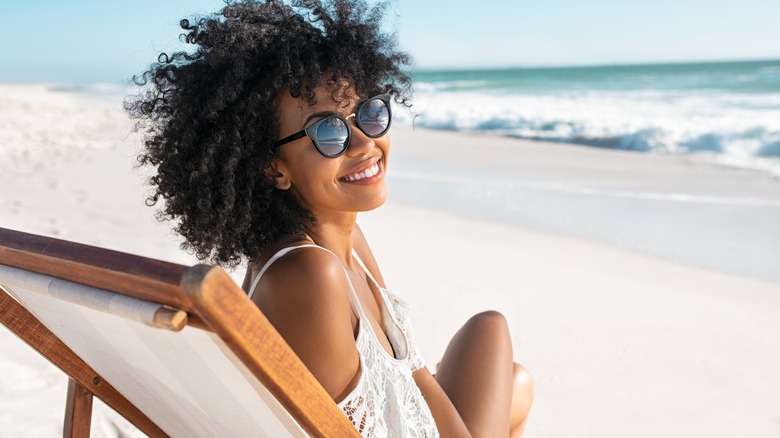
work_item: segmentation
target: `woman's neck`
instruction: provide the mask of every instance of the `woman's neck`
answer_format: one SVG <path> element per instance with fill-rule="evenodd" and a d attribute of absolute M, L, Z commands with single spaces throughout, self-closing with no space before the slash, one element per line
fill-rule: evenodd
<path fill-rule="evenodd" d="M 305 223 L 305 230 L 309 238 L 318 245 L 328 249 L 339 257 L 344 264 L 348 267 L 352 266 L 353 233 L 355 229 L 357 214 L 353 213 L 347 215 L 340 215 L 336 217 L 323 218 L 317 217 L 316 223 Z"/>

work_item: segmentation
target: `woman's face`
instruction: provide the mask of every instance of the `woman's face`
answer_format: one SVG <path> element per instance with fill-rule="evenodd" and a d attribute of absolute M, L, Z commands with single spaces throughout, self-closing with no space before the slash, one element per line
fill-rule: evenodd
<path fill-rule="evenodd" d="M 385 174 L 390 146 L 390 139 L 387 133 L 378 138 L 370 138 L 358 129 L 352 117 L 347 119 L 351 124 L 351 139 L 346 152 L 335 158 L 327 158 L 318 151 L 308 136 L 304 137 L 278 147 L 277 155 L 267 173 L 277 188 L 291 190 L 317 219 L 322 219 L 331 213 L 369 211 L 383 204 L 386 198 Z M 370 96 L 357 96 L 352 88 L 344 87 L 319 87 L 315 89 L 317 104 L 311 106 L 303 99 L 294 98 L 284 91 L 279 99 L 280 139 L 296 133 L 332 113 L 346 117 L 355 112 L 357 105 Z"/>

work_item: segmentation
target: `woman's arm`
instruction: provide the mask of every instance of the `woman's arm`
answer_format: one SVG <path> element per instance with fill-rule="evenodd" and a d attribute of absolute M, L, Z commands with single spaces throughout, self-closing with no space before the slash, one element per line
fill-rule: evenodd
<path fill-rule="evenodd" d="M 272 324 L 334 400 L 339 403 L 353 389 L 359 376 L 359 358 L 355 343 L 347 281 L 342 263 L 328 252 L 314 248 L 303 248 L 294 251 L 277 260 L 265 273 L 253 299 Z"/>
<path fill-rule="evenodd" d="M 426 367 L 413 372 L 413 377 L 432 413 L 436 424 L 441 436 L 446 437 L 472 437 L 461 417 L 447 395 Z"/>
<path fill-rule="evenodd" d="M 423 367 L 413 373 L 413 377 L 432 413 L 437 426 L 442 436 L 447 437 L 471 437 L 470 433 L 458 412 L 446 394 L 427 368 Z M 353 246 L 362 260 L 381 285 L 385 285 L 375 259 L 360 228 L 356 224 L 353 234 Z"/>

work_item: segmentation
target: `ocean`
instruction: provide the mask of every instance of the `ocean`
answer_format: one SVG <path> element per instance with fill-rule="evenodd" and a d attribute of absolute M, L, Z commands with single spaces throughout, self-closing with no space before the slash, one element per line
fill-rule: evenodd
<path fill-rule="evenodd" d="M 477 132 L 531 139 L 574 143 L 589 146 L 665 154 L 712 153 L 725 162 L 771 168 L 780 175 L 780 60 L 768 61 L 695 63 L 642 65 L 442 71 L 417 71 L 413 73 L 415 95 L 412 113 L 397 110 L 398 119 L 404 123 L 431 129 Z"/>
<path fill-rule="evenodd" d="M 388 187 L 392 201 L 451 212 L 456 214 L 596 241 L 667 260 L 780 283 L 780 65 L 779 61 L 456 71 L 415 71 L 413 110 L 395 109 L 398 125 L 411 124 L 421 128 L 486 134 L 426 137 L 435 142 L 447 137 L 452 144 L 429 144 L 414 137 L 434 134 L 400 129 L 393 133 L 393 170 L 388 175 Z M 74 138 L 70 125 L 62 122 L 63 109 L 56 105 L 31 106 L 28 98 L 2 105 L 6 141 L 0 143 L 0 163 L 14 153 L 33 161 L 61 162 L 59 147 L 101 147 L 93 137 L 101 132 L 98 124 L 93 131 L 78 128 L 79 141 L 63 142 L 59 138 Z M 582 147 L 538 143 L 517 149 L 522 160 L 510 160 L 512 154 L 481 158 L 500 160 L 482 167 L 466 153 L 444 156 L 436 151 L 460 142 L 462 152 L 490 143 L 492 135 L 575 143 Z M 74 92 L 107 101 L 116 107 L 131 89 L 121 84 L 61 84 L 47 88 L 66 93 Z M 630 150 L 636 153 L 601 154 L 592 147 Z M 521 143 L 497 137 L 506 149 Z M 41 121 L 63 128 L 48 133 Z M 405 141 L 417 148 L 413 154 L 402 146 Z M 30 132 L 14 128 L 15 118 Z M 600 156 L 582 161 L 577 156 Z"/>
<path fill-rule="evenodd" d="M 604 243 L 678 263 L 769 281 L 780 282 L 780 197 L 780 60 L 772 61 L 456 71 L 416 71 L 412 112 L 396 108 L 397 121 L 420 128 L 579 144 L 584 148 L 608 148 L 635 152 L 604 155 L 601 162 L 579 162 L 568 152 L 551 148 L 546 160 L 526 163 L 505 155 L 506 165 L 494 170 L 481 169 L 476 165 L 451 165 L 439 155 L 424 160 L 406 159 L 397 147 L 395 154 L 396 167 L 388 182 L 394 199 L 406 203 Z M 471 135 L 456 143 L 479 146 L 481 140 Z M 503 152 L 511 143 L 500 140 Z M 396 133 L 395 142 L 404 140 Z"/>
<path fill-rule="evenodd" d="M 410 112 L 398 107 L 393 115 L 398 123 L 430 129 L 473 132 L 661 154 L 711 153 L 725 163 L 770 169 L 780 177 L 780 60 L 765 61 L 696 63 L 476 70 L 421 70 L 413 72 L 413 106 Z M 61 85 L 56 88 L 120 103 L 125 94 L 135 91 L 127 84 Z"/>

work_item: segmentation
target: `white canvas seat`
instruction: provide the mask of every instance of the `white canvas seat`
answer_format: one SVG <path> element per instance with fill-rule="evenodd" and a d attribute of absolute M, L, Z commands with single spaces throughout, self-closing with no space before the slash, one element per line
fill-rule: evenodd
<path fill-rule="evenodd" d="M 90 394 L 95 394 L 150 436 L 199 437 L 254 437 L 357 436 L 355 429 L 253 303 L 222 269 L 201 265 L 192 268 L 0 228 L 0 321 L 70 376 L 72 385 L 69 389 L 65 435 L 88 435 Z M 58 345 L 60 349 L 42 348 L 41 342 Z"/>

